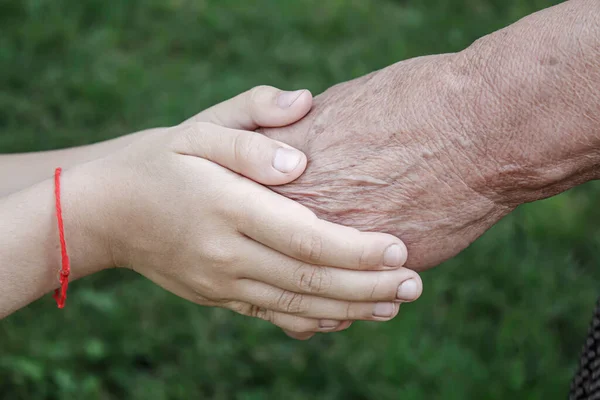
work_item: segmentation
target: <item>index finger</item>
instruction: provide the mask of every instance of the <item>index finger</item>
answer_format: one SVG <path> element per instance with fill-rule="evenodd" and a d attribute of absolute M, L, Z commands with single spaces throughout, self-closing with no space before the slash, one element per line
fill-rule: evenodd
<path fill-rule="evenodd" d="M 407 260 L 407 248 L 401 240 L 389 234 L 369 232 L 362 232 L 356 229 L 322 220 L 307 208 L 294 201 L 270 191 L 266 191 L 258 195 L 246 199 L 246 206 L 238 228 L 241 233 L 271 248 L 296 259 L 312 264 L 363 270 L 394 268 L 402 266 Z"/>

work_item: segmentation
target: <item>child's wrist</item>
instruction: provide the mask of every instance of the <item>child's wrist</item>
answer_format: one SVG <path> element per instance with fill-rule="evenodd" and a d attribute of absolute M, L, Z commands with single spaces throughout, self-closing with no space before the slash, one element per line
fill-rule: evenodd
<path fill-rule="evenodd" d="M 71 265 L 71 273 L 72 279 L 80 278 L 115 266 L 111 253 L 109 232 L 105 231 L 107 227 L 103 222 L 107 209 L 102 207 L 104 196 L 99 192 L 101 185 L 92 165 L 85 164 L 63 172 L 61 185 L 64 228 Z"/>

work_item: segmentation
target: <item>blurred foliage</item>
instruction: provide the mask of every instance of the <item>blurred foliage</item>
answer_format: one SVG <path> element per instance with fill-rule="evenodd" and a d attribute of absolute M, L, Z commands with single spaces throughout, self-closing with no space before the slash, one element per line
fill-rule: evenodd
<path fill-rule="evenodd" d="M 461 255 L 424 275 L 425 293 L 420 301 L 404 306 L 399 318 L 386 324 L 356 323 L 346 332 L 316 337 L 307 342 L 293 342 L 272 326 L 221 310 L 202 308 L 175 297 L 129 271 L 111 270 L 71 285 L 68 308 L 58 311 L 49 295 L 0 322 L 0 398 L 5 399 L 291 399 L 541 399 L 564 398 L 576 364 L 597 293 L 600 209 L 595 204 L 600 187 L 592 183 L 557 197 L 519 208 Z M 7 152 L 42 150 L 89 143 L 149 127 L 176 124 L 197 111 L 258 84 L 270 84 L 289 89 L 308 88 L 317 94 L 329 86 L 407 58 L 431 53 L 459 51 L 476 39 L 535 11 L 558 2 L 549 0 L 255 0 L 137 0 L 108 2 L 99 0 L 0 0 L 0 151 Z"/>

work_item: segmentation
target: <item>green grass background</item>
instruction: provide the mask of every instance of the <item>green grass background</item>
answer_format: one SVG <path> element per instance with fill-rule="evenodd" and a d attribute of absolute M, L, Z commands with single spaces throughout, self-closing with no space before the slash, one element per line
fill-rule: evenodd
<path fill-rule="evenodd" d="M 398 318 L 388 323 L 356 323 L 347 332 L 318 336 L 307 342 L 292 341 L 271 325 L 223 311 L 203 308 L 179 299 L 129 271 L 108 271 L 72 284 L 67 308 L 59 312 L 50 295 L 0 322 L 0 399 L 9 399 L 341 399 L 564 399 L 587 329 L 600 280 L 599 186 L 592 183 L 552 199 L 521 207 L 454 260 L 424 274 L 425 293 L 418 302 L 404 306 Z M 120 0 L 0 0 L 0 152 L 43 150 L 94 142 L 145 128 L 175 124 L 206 107 L 260 83 L 288 89 L 307 88 L 318 94 L 329 86 L 413 56 L 460 50 L 477 38 L 558 1 L 546 0 L 256 0 Z"/>

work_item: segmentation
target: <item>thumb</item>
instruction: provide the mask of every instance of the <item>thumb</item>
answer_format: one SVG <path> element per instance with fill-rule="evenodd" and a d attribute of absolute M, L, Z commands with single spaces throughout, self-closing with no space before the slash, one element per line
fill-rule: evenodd
<path fill-rule="evenodd" d="M 280 185 L 288 183 L 296 179 L 304 172 L 307 162 L 306 156 L 300 151 L 285 144 L 266 137 L 255 132 L 231 129 L 205 122 L 190 122 L 171 128 L 176 130 L 173 135 L 172 150 L 180 154 L 203 158 L 213 162 L 264 185 Z"/>
<path fill-rule="evenodd" d="M 309 111 L 312 105 L 312 94 L 307 90 L 285 91 L 269 86 L 257 86 L 252 89 L 203 111 L 183 123 L 196 122 L 209 122 L 230 128 L 249 130 L 254 130 L 260 127 L 282 127 L 296 122 L 303 118 Z"/>

